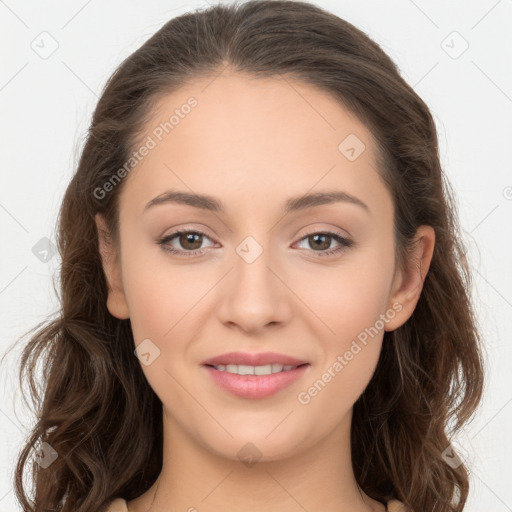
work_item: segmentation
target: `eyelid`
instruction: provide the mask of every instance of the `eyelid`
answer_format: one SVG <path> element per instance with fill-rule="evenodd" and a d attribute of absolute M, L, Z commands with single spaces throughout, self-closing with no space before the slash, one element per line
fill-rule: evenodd
<path fill-rule="evenodd" d="M 170 229 L 166 229 L 163 234 L 156 237 L 155 241 L 157 242 L 161 241 L 165 239 L 169 239 L 169 237 L 173 237 L 181 233 L 196 233 L 204 236 L 209 239 L 213 242 L 218 243 L 215 236 L 210 234 L 210 230 L 202 225 L 197 227 L 193 225 L 184 225 L 186 226 L 181 226 Z"/>
<path fill-rule="evenodd" d="M 313 228 L 309 229 L 303 234 L 300 237 L 301 241 L 305 237 L 314 234 L 322 233 L 329 234 L 336 234 L 336 235 L 346 239 L 352 239 L 351 235 L 345 230 L 341 230 L 340 228 L 331 227 L 333 228 L 324 228 L 326 229 L 318 228 Z"/>

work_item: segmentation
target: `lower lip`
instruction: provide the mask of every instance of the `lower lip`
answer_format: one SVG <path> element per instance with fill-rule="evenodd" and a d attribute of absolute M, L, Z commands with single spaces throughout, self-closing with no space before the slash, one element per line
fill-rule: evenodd
<path fill-rule="evenodd" d="M 300 378 L 311 365 L 305 364 L 294 369 L 280 372 L 268 375 L 240 375 L 218 370 L 210 366 L 203 366 L 207 371 L 217 385 L 234 395 L 244 398 L 255 399 L 268 397 L 289 386 Z"/>

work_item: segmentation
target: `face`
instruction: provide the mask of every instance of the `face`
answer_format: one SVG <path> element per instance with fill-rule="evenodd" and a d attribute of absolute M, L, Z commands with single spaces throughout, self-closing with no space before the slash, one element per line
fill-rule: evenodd
<path fill-rule="evenodd" d="M 374 142 L 368 129 L 337 101 L 312 86 L 276 78 L 260 79 L 226 72 L 214 79 L 197 81 L 161 99 L 141 139 L 148 149 L 128 177 L 120 197 L 120 264 L 106 262 L 111 288 L 108 306 L 114 317 L 130 318 L 136 347 L 140 345 L 141 366 L 150 384 L 163 403 L 165 419 L 190 440 L 223 457 L 236 459 L 245 443 L 253 443 L 263 460 L 277 460 L 311 447 L 349 426 L 353 404 L 365 389 L 377 367 L 384 331 L 403 325 L 415 305 L 413 287 L 395 267 L 392 198 L 378 174 Z M 279 371 L 279 356 L 294 358 L 293 368 L 270 375 L 237 376 L 232 373 Z M 228 360 L 221 355 L 233 352 L 243 353 L 249 358 Z M 261 353 L 274 353 L 267 359 L 250 358 Z M 217 357 L 217 370 L 204 362 Z M 247 368 L 218 366 L 243 362 Z M 174 113 L 173 126 L 165 125 Z"/>

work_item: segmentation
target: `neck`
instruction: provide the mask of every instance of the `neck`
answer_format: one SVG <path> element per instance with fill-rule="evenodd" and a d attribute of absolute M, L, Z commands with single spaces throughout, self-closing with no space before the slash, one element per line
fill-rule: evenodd
<path fill-rule="evenodd" d="M 143 495 L 129 503 L 129 512 L 161 512 L 165 511 L 210 512 L 224 512 L 228 503 L 230 512 L 288 512 L 292 510 L 314 512 L 318 511 L 385 512 L 385 506 L 367 496 L 358 486 L 353 473 L 350 446 L 350 427 L 351 415 L 334 431 L 324 438 L 321 443 L 279 460 L 267 460 L 254 445 L 247 444 L 244 449 L 232 458 L 214 452 L 190 437 L 164 410 L 164 445 L 162 470 L 155 484 Z"/>

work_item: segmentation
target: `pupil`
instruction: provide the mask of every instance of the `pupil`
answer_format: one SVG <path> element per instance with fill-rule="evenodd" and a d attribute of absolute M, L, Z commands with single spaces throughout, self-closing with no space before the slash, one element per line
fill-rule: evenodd
<path fill-rule="evenodd" d="M 202 236 L 196 233 L 188 233 L 183 235 L 182 236 L 182 240 L 180 240 L 180 243 L 182 243 L 182 246 L 191 249 L 195 249 L 200 248 L 201 244 L 201 240 L 197 241 L 196 239 L 195 244 L 199 244 L 191 247 L 186 245 L 190 243 L 193 245 L 194 243 L 194 237 L 198 237 Z M 185 240 L 185 245 L 183 245 L 183 237 Z"/>

